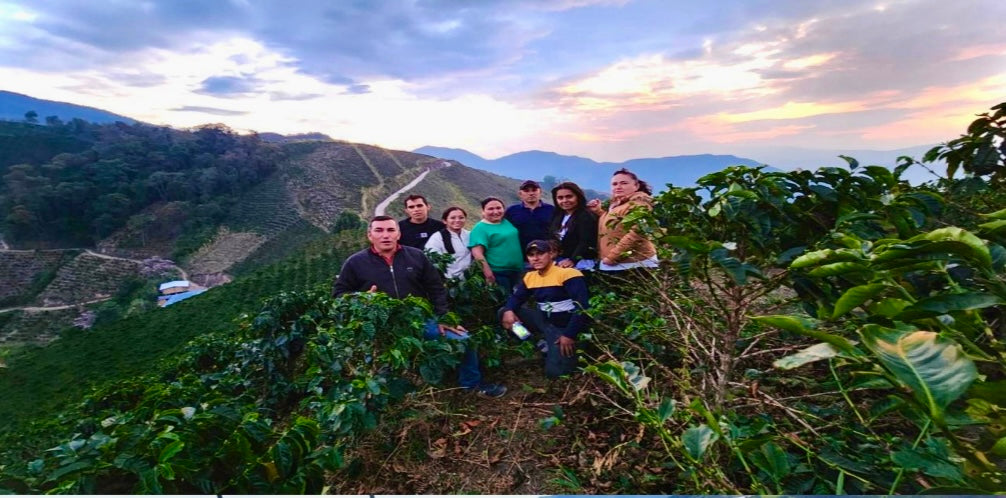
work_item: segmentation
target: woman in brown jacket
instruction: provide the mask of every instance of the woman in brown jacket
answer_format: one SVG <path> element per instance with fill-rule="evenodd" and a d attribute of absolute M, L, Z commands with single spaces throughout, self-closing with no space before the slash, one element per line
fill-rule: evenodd
<path fill-rule="evenodd" d="M 637 206 L 644 206 L 647 210 L 652 208 L 651 188 L 647 183 L 641 180 L 632 172 L 623 168 L 614 173 L 611 182 L 611 199 L 608 209 L 604 210 L 597 199 L 587 202 L 587 207 L 598 216 L 598 252 L 601 259 L 599 270 L 607 272 L 618 272 L 638 268 L 654 268 L 659 265 L 654 244 L 636 229 L 630 229 L 622 224 L 622 220 L 629 211 Z"/>

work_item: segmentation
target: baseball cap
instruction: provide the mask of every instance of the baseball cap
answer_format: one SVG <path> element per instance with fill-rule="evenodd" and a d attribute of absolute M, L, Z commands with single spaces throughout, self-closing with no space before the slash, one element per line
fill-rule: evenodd
<path fill-rule="evenodd" d="M 525 254 L 533 251 L 542 252 L 549 252 L 552 250 L 552 246 L 549 241 L 545 240 L 537 239 L 539 240 L 534 240 L 528 243 L 525 248 Z"/>
<path fill-rule="evenodd" d="M 536 181 L 532 180 L 525 180 L 519 187 L 520 190 L 533 189 L 539 189 L 541 188 L 540 184 Z"/>

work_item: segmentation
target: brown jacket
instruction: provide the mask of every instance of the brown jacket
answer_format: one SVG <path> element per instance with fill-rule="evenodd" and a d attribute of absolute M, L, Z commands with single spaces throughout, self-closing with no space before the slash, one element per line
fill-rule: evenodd
<path fill-rule="evenodd" d="M 592 210 L 598 217 L 598 256 L 602 259 L 606 257 L 617 263 L 636 262 L 650 258 L 656 254 L 655 245 L 636 229 L 628 230 L 621 222 L 625 215 L 636 206 L 644 206 L 648 209 L 652 208 L 652 198 L 644 192 L 638 191 L 625 198 L 613 198 L 607 211 L 598 207 Z"/>

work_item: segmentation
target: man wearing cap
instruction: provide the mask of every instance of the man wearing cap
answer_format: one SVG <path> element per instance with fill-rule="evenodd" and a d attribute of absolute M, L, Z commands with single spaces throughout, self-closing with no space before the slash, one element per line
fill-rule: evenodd
<path fill-rule="evenodd" d="M 373 218 L 369 223 L 367 236 L 371 246 L 347 257 L 333 286 L 333 297 L 353 292 L 383 292 L 394 298 L 402 299 L 409 296 L 420 297 L 430 301 L 437 317 L 445 315 L 448 311 L 447 294 L 438 270 L 421 250 L 401 245 L 399 225 L 392 217 L 380 215 Z M 476 349 L 467 347 L 458 370 L 459 383 L 462 388 L 489 397 L 500 397 L 507 391 L 504 385 L 483 383 Z M 424 339 L 431 340 L 442 338 L 454 340 L 467 341 L 468 333 L 463 326 L 450 326 L 431 319 L 424 326 Z"/>
<path fill-rule="evenodd" d="M 516 322 L 520 322 L 532 332 L 544 335 L 545 373 L 547 377 L 554 378 L 574 372 L 577 364 L 576 351 L 576 341 L 579 333 L 585 329 L 588 322 L 589 293 L 583 274 L 574 268 L 564 268 L 553 264 L 559 249 L 558 241 L 550 240 L 534 240 L 526 246 L 525 253 L 532 270 L 525 274 L 502 309 L 500 316 L 502 328 L 510 330 Z M 528 305 L 529 298 L 533 298 L 535 305 Z"/>
<path fill-rule="evenodd" d="M 548 240 L 555 237 L 550 233 L 549 228 L 555 207 L 541 200 L 541 187 L 539 183 L 533 180 L 525 180 L 519 187 L 518 195 L 522 202 L 507 207 L 504 217 L 517 228 L 519 236 L 521 247 L 526 247 L 532 240 Z"/>
<path fill-rule="evenodd" d="M 418 194 L 411 194 L 404 200 L 404 206 L 408 217 L 399 221 L 399 227 L 401 234 L 400 244 L 423 250 L 426 243 L 433 234 L 445 228 L 445 223 L 429 217 L 430 206 L 425 197 Z"/>

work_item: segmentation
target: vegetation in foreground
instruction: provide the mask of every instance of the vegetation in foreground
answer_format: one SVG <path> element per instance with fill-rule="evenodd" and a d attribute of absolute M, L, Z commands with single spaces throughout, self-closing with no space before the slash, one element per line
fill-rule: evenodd
<path fill-rule="evenodd" d="M 294 493 L 383 491 L 834 494 L 929 493 L 1003 493 L 1003 323 L 1006 210 L 1002 210 L 1006 172 L 1006 102 L 979 117 L 964 136 L 928 153 L 925 161 L 945 160 L 948 178 L 916 189 L 898 178 L 911 159 L 894 170 L 860 165 L 783 173 L 738 166 L 704 177 L 697 188 L 672 188 L 657 197 L 654 212 L 636 212 L 632 221 L 658 241 L 666 267 L 644 282 L 604 282 L 595 287 L 594 329 L 586 347 L 582 374 L 549 385 L 528 374 L 536 364 L 530 347 L 497 340 L 492 300 L 477 276 L 451 287 L 458 318 L 475 331 L 490 364 L 505 364 L 514 394 L 486 406 L 437 386 L 458 357 L 451 343 L 418 341 L 418 329 L 431 312 L 425 303 L 370 294 L 329 299 L 327 289 L 279 294 L 232 329 L 203 335 L 141 377 L 108 382 L 62 413 L 38 417 L 24 435 L 5 434 L 0 486 L 14 492 L 117 493 Z"/>

